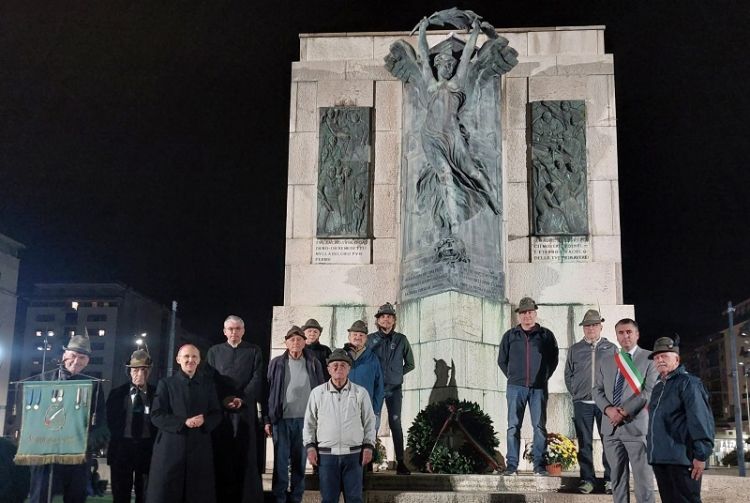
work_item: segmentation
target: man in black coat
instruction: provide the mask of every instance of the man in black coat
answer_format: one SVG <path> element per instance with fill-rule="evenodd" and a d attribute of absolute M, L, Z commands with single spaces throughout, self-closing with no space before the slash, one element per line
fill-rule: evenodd
<path fill-rule="evenodd" d="M 207 362 L 214 369 L 218 395 L 223 407 L 223 419 L 213 434 L 217 500 L 249 503 L 262 500 L 263 492 L 258 460 L 259 445 L 257 432 L 258 426 L 257 403 L 262 401 L 263 383 L 263 361 L 260 347 L 242 340 L 245 333 L 244 321 L 237 316 L 229 315 L 224 322 L 223 332 L 228 341 L 210 348 L 207 354 Z"/>
<path fill-rule="evenodd" d="M 327 358 L 331 355 L 332 351 L 327 345 L 321 344 L 319 340 L 323 330 L 323 328 L 316 319 L 308 319 L 306 323 L 301 327 L 306 337 L 306 349 L 313 353 L 320 363 L 323 369 L 323 372 L 326 382 L 330 377 L 327 370 Z"/>
<path fill-rule="evenodd" d="M 131 382 L 112 389 L 107 400 L 107 420 L 111 435 L 106 461 L 110 465 L 113 503 L 129 503 L 131 499 L 131 490 L 135 487 L 135 503 L 144 503 L 153 444 L 157 431 L 150 420 L 151 402 L 155 393 L 155 387 L 147 383 L 152 364 L 151 356 L 144 350 L 137 350 L 132 355 L 127 366 Z"/>
<path fill-rule="evenodd" d="M 158 384 L 151 411 L 152 422 L 159 429 L 154 445 L 147 490 L 147 502 L 152 503 L 212 503 L 216 501 L 214 479 L 211 433 L 221 420 L 221 409 L 217 398 L 213 380 L 207 371 L 197 371 L 201 353 L 194 345 L 186 344 L 180 348 L 176 359 L 181 368 L 172 376 L 162 379 Z"/>

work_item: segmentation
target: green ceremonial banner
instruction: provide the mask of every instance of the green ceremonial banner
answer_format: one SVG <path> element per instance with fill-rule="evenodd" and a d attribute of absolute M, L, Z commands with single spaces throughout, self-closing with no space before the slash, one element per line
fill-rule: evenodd
<path fill-rule="evenodd" d="M 84 462 L 87 448 L 89 421 L 93 390 L 92 381 L 83 380 L 73 381 L 53 381 L 27 382 L 23 384 L 22 422 L 18 449 L 14 462 L 19 465 L 38 465 L 55 463 L 68 464 L 79 464 Z"/>

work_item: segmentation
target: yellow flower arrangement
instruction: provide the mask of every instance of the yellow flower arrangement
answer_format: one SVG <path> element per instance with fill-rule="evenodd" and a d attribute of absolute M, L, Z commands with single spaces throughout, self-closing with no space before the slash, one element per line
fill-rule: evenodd
<path fill-rule="evenodd" d="M 547 460 L 547 464 L 553 464 L 557 463 L 561 464 L 564 470 L 568 470 L 577 464 L 577 449 L 573 441 L 564 435 L 557 433 L 548 433 L 547 438 L 547 444 L 545 454 Z"/>
<path fill-rule="evenodd" d="M 577 449 L 573 441 L 566 436 L 558 433 L 548 433 L 546 443 L 546 447 L 544 455 L 546 465 L 559 463 L 564 470 L 568 470 L 577 464 Z M 527 442 L 523 458 L 530 462 L 533 462 L 532 443 Z"/>

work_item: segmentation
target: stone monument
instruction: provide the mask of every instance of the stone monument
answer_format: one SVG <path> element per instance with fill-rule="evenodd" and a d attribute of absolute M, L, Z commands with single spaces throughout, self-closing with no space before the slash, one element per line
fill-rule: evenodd
<path fill-rule="evenodd" d="M 404 430 L 430 399 L 447 394 L 476 402 L 492 417 L 505 453 L 505 380 L 496 363 L 501 334 L 516 322 L 514 308 L 521 297 L 532 296 L 540 306 L 539 322 L 556 333 L 563 363 L 569 346 L 581 337 L 578 322 L 588 308 L 598 308 L 609 321 L 633 315 L 633 306 L 623 305 L 621 266 L 613 59 L 604 50 L 604 26 L 497 29 L 473 12 L 450 9 L 423 19 L 411 33 L 300 34 L 300 60 L 292 66 L 284 305 L 273 308 L 272 357 L 283 352 L 283 336 L 290 326 L 315 317 L 325 329 L 320 342 L 341 348 L 353 320 L 364 319 L 373 331 L 377 305 L 396 301 L 398 331 L 410 338 L 418 368 L 405 377 L 403 421 Z M 572 407 L 560 365 L 549 383 L 548 430 L 573 436 Z M 521 437 L 532 438 L 527 416 Z M 614 338 L 613 325 L 606 324 L 604 335 Z"/>

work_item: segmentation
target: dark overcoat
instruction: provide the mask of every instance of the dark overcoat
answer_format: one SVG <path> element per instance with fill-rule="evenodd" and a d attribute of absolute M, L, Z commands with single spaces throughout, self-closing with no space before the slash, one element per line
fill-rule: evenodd
<path fill-rule="evenodd" d="M 123 441 L 126 423 L 127 407 L 126 400 L 130 401 L 130 393 L 131 383 L 128 382 L 111 390 L 106 402 L 107 418 L 107 422 L 110 432 L 110 441 L 107 453 L 107 463 L 111 465 L 118 460 L 121 454 L 121 446 Z M 149 420 L 148 425 L 150 429 L 150 442 L 144 442 L 144 450 L 142 459 L 146 470 L 148 469 L 151 457 L 153 441 L 157 434 L 157 429 Z M 153 398 L 157 388 L 151 384 L 147 384 L 147 393 L 149 397 Z"/>
<path fill-rule="evenodd" d="M 237 410 L 229 410 L 223 407 L 223 419 L 213 433 L 214 458 L 216 471 L 217 497 L 218 501 L 234 501 L 248 503 L 262 501 L 263 493 L 259 459 L 263 459 L 259 451 L 266 448 L 264 442 L 259 442 L 258 436 L 257 403 L 263 401 L 263 382 L 264 370 L 262 352 L 259 346 L 242 340 L 235 349 L 226 342 L 211 347 L 207 354 L 207 362 L 213 370 L 219 399 L 222 404 L 230 397 L 236 397 L 243 400 L 243 406 Z"/>
<path fill-rule="evenodd" d="M 158 429 L 153 451 L 146 499 L 148 503 L 215 503 L 211 432 L 221 422 L 221 411 L 215 391 L 213 380 L 207 372 L 198 370 L 192 379 L 181 371 L 160 381 L 152 403 L 151 420 Z M 204 414 L 204 424 L 198 428 L 187 428 L 185 420 L 199 414 Z"/>

